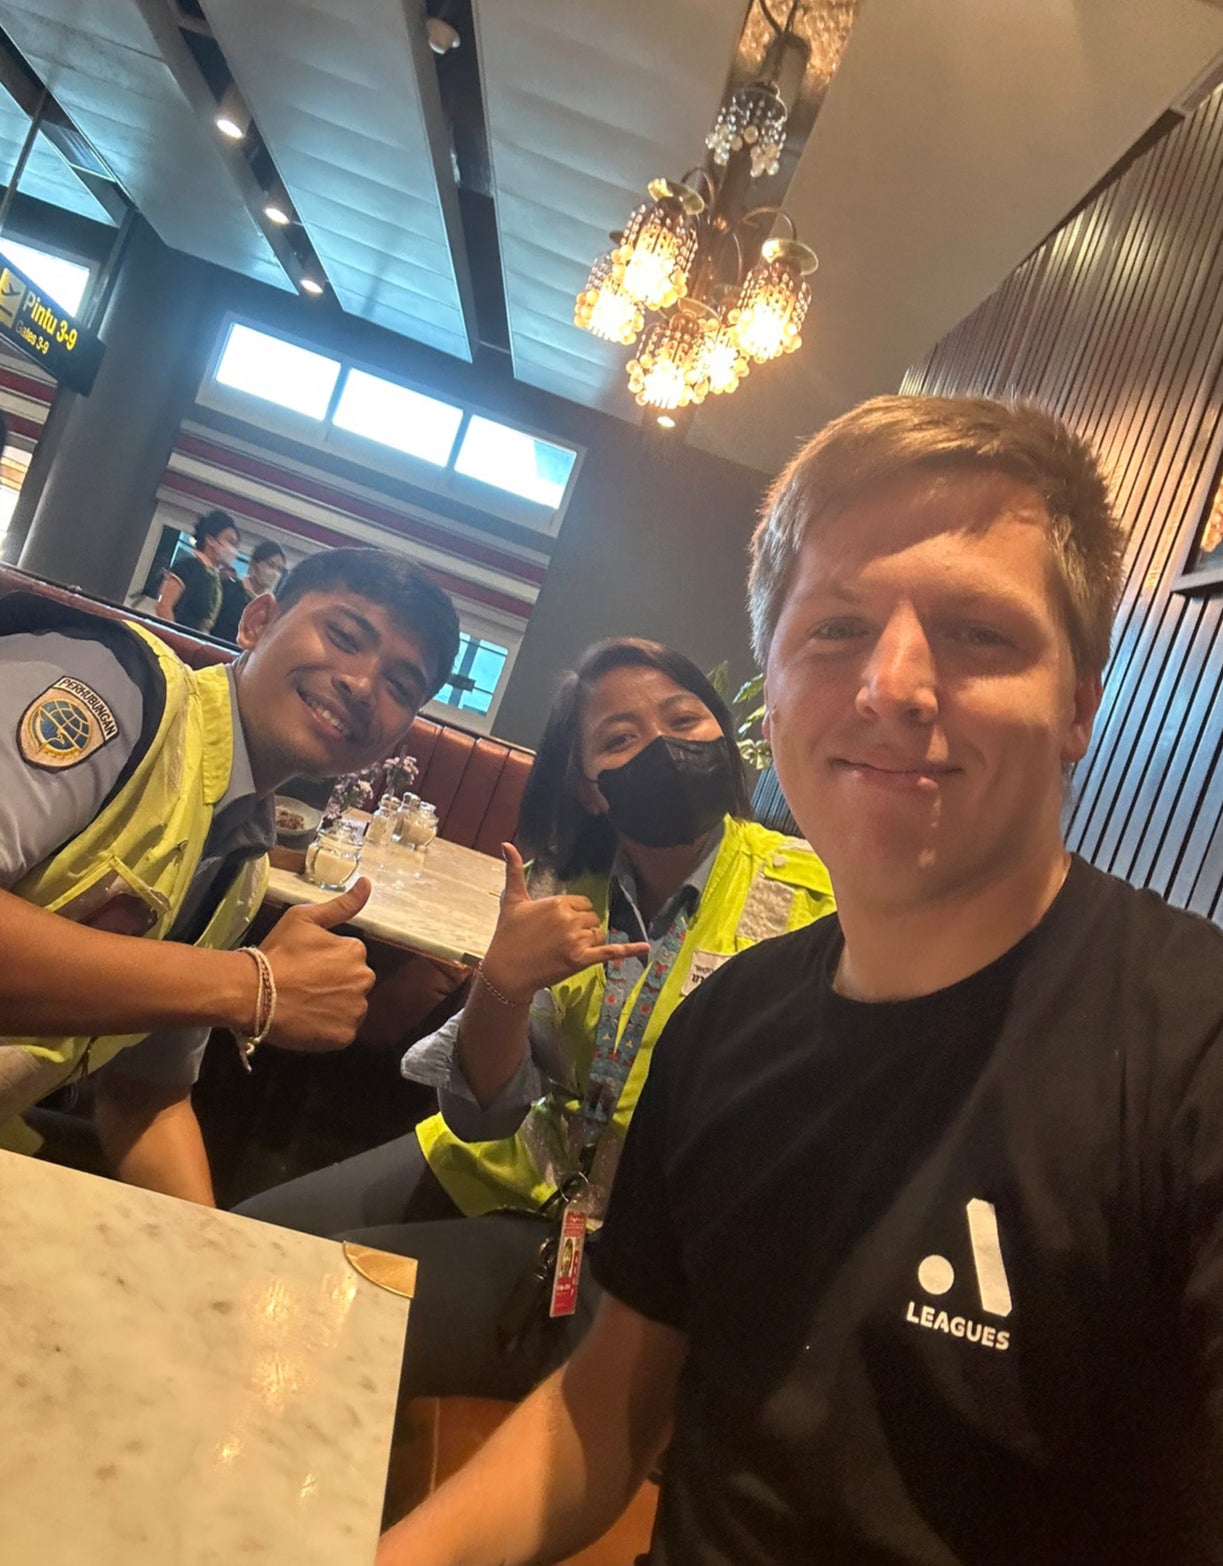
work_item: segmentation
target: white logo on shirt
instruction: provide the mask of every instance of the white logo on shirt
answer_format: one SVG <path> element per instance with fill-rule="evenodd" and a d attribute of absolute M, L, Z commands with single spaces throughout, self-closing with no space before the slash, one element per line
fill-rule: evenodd
<path fill-rule="evenodd" d="M 996 1212 L 992 1203 L 974 1197 L 966 1205 L 969 1236 L 981 1309 L 986 1314 L 1005 1319 L 1012 1313 L 1012 1298 L 1003 1260 Z M 942 1332 L 999 1351 L 1006 1351 L 1010 1343 L 1010 1332 L 927 1304 L 919 1306 L 910 1299 L 904 1320 L 920 1328 Z M 924 1257 L 917 1270 L 917 1282 L 926 1294 L 940 1297 L 948 1293 L 955 1284 L 955 1271 L 951 1263 L 939 1254 Z"/>

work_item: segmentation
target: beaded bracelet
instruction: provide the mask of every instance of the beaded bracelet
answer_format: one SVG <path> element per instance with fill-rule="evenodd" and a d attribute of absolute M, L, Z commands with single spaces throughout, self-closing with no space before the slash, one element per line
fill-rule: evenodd
<path fill-rule="evenodd" d="M 259 947 L 247 946 L 239 949 L 250 956 L 255 963 L 258 975 L 258 986 L 253 1031 L 247 1035 L 235 1035 L 238 1046 L 240 1060 L 247 1071 L 251 1071 L 250 1060 L 255 1051 L 267 1038 L 273 1024 L 277 1001 L 277 992 L 270 962 Z"/>
<path fill-rule="evenodd" d="M 492 998 L 504 1006 L 513 1009 L 521 1009 L 530 1005 L 530 1001 L 515 1001 L 506 995 L 488 980 L 482 958 L 476 969 L 476 973 L 482 985 Z"/>

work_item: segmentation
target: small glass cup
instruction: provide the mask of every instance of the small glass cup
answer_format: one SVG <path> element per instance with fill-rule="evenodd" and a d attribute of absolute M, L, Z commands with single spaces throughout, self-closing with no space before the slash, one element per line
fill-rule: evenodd
<path fill-rule="evenodd" d="M 399 838 L 401 845 L 414 851 L 424 851 L 437 835 L 438 827 L 436 808 L 427 802 L 420 802 L 410 813 L 405 811 L 401 818 Z"/>
<path fill-rule="evenodd" d="M 306 852 L 304 875 L 312 884 L 328 890 L 343 890 L 360 865 L 363 834 L 358 823 L 341 820 L 319 830 Z"/>
<path fill-rule="evenodd" d="M 394 795 L 384 795 L 366 830 L 365 842 L 366 848 L 383 848 L 389 845 L 397 828 L 402 803 Z"/>
<path fill-rule="evenodd" d="M 394 842 L 402 844 L 406 844 L 404 833 L 405 822 L 416 813 L 421 803 L 419 796 L 409 792 L 403 795 L 400 804 L 400 811 L 394 828 Z"/>

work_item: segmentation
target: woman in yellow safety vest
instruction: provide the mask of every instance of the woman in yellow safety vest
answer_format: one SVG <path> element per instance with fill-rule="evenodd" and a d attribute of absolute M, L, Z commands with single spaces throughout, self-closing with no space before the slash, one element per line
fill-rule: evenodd
<path fill-rule="evenodd" d="M 416 1257 L 420 1264 L 403 1383 L 410 1393 L 520 1396 L 569 1351 L 591 1318 L 598 1291 L 564 1242 L 588 1231 L 594 1244 L 628 1126 L 648 1074 L 653 1045 L 672 1011 L 713 969 L 757 940 L 805 925 L 833 909 L 828 874 L 808 846 L 754 824 L 731 714 L 701 671 L 685 656 L 656 642 L 620 638 L 592 646 L 558 691 L 524 792 L 518 838 L 531 870 L 513 845 L 505 844 L 506 876 L 498 925 L 462 1012 L 406 1053 L 403 1074 L 437 1088 L 441 1110 L 400 1140 L 252 1199 L 240 1211 L 293 1228 L 349 1238 Z"/>

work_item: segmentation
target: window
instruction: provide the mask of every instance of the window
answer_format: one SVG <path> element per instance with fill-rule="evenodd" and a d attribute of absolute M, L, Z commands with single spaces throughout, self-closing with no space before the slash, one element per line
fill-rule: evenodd
<path fill-rule="evenodd" d="M 580 460 L 581 451 L 497 420 L 458 401 L 351 362 L 340 352 L 334 357 L 231 316 L 221 330 L 213 366 L 197 393 L 199 404 L 324 450 L 328 454 L 443 497 L 463 507 L 554 538 L 559 533 Z"/>
<path fill-rule="evenodd" d="M 317 420 L 326 416 L 341 368 L 338 361 L 238 323 L 232 323 L 214 377 L 219 384 Z"/>
<path fill-rule="evenodd" d="M 434 700 L 461 711 L 483 715 L 488 713 L 508 655 L 508 649 L 463 632 L 460 637 L 459 654 L 451 680 L 441 688 Z"/>
<path fill-rule="evenodd" d="M 472 416 L 455 463 L 455 471 L 556 511 L 561 506 L 576 458 L 575 452 L 480 416 Z"/>
<path fill-rule="evenodd" d="M 463 416 L 462 409 L 354 368 L 349 370 L 332 422 L 334 426 L 377 442 L 434 465 L 447 466 Z"/>
<path fill-rule="evenodd" d="M 0 254 L 6 257 L 55 303 L 70 314 L 79 315 L 84 298 L 92 280 L 91 268 L 78 262 L 5 238 L 0 241 Z"/>

